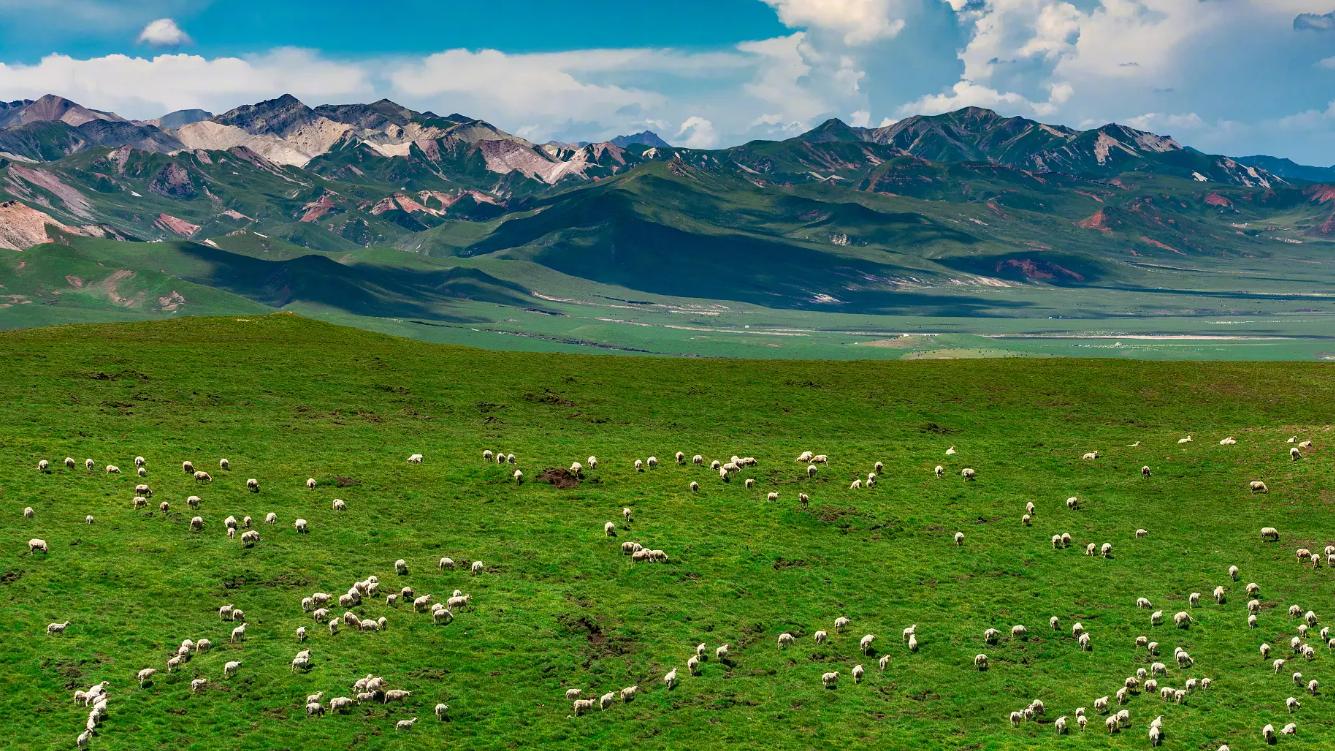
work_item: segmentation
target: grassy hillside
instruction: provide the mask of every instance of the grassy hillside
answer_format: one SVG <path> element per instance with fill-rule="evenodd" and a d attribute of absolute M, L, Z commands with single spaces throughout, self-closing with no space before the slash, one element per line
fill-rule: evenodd
<path fill-rule="evenodd" d="M 1335 619 L 1335 569 L 1299 567 L 1292 550 L 1335 543 L 1330 452 L 1335 385 L 1329 366 L 1040 360 L 873 363 L 702 361 L 505 353 L 426 345 L 288 316 L 248 316 L 0 333 L 0 403 L 8 404 L 0 454 L 0 644 L 0 726 L 23 729 L 22 748 L 72 747 L 87 711 L 68 700 L 73 689 L 110 681 L 110 715 L 92 742 L 96 749 L 684 748 L 1142 748 L 1149 719 L 1164 714 L 1166 749 L 1261 749 L 1260 726 L 1297 722 L 1297 744 L 1318 749 L 1335 743 L 1335 656 L 1290 663 L 1326 688 L 1309 697 L 1256 654 L 1262 640 L 1287 657 L 1292 602 Z M 329 634 L 300 609 L 299 599 L 317 590 L 337 594 L 372 573 L 387 591 L 406 585 L 441 598 L 457 588 L 472 594 L 475 607 L 436 627 L 427 615 L 370 601 L 355 611 L 388 620 L 385 632 Z M 1162 644 L 1166 686 L 1208 676 L 1214 684 L 1178 705 L 1140 694 L 1130 700 L 1131 728 L 1109 738 L 1092 704 L 1151 660 L 1132 643 L 1142 633 Z M 413 693 L 403 704 L 364 704 L 343 715 L 305 719 L 305 695 L 352 696 L 351 682 L 370 671 Z M 595 695 L 638 683 L 637 700 L 575 719 L 563 692 L 575 686 Z M 673 465 L 675 450 L 712 459 L 754 455 L 760 463 L 726 485 L 707 469 Z M 575 488 L 558 489 L 537 477 L 594 453 L 601 463 Z M 697 643 L 733 645 L 730 660 L 689 676 L 684 663 Z M 169 675 L 164 663 L 181 639 L 207 637 L 218 646 Z M 222 519 L 253 515 L 263 539 L 249 550 L 223 536 Z M 1169 614 L 1188 609 L 1197 621 L 1189 630 L 1150 626 L 1141 595 Z M 247 611 L 247 640 L 232 646 L 216 608 L 229 602 Z M 669 564 L 634 564 L 617 550 L 628 539 L 667 551 Z M 1058 740 L 1051 721 L 1088 706 L 1090 730 Z M 288 669 L 298 625 L 311 629 L 312 670 Z M 527 483 L 480 459 L 484 448 L 515 452 Z M 1037 697 L 1047 704 L 1047 717 L 1012 729 L 1005 717 Z M 1030 638 L 984 646 L 983 629 L 1027 624 Z M 1261 584 L 1259 628 L 1247 629 L 1244 583 Z M 806 448 L 831 456 L 813 480 L 793 457 Z M 444 556 L 485 563 L 482 575 L 434 568 Z M 847 615 L 851 629 L 816 647 L 811 634 Z M 153 485 L 153 511 L 130 508 L 135 483 Z M 879 460 L 886 468 L 876 489 L 849 490 Z M 1288 460 L 1290 435 L 1316 441 L 1302 462 Z M 1069 630 L 1079 620 L 1093 636 L 1093 652 L 1080 652 Z M 215 475 L 201 487 L 179 469 L 187 458 Z M 610 540 L 602 530 L 626 505 L 635 517 Z M 121 466 L 121 476 L 83 472 L 84 457 Z M 898 633 L 916 622 L 922 648 L 909 654 Z M 1084 557 L 1085 542 L 1114 544 L 1112 559 Z M 1171 659 L 1174 646 L 1189 650 L 1196 666 L 1181 671 Z M 664 466 L 636 474 L 632 460 L 654 454 Z M 25 553 L 27 538 L 46 538 L 50 555 Z M 1275 525 L 1283 542 L 1263 545 L 1256 530 Z M 149 665 L 162 671 L 142 689 L 133 674 Z M 826 670 L 843 671 L 838 689 L 820 687 Z M 1050 535 L 1071 533 L 1071 549 L 1052 550 Z M 1019 523 L 1027 500 L 1038 506 L 1032 528 Z M 875 633 L 874 654 L 858 654 L 858 638 Z M 675 666 L 681 685 L 667 692 L 660 678 Z M 148 458 L 148 478 L 133 476 L 133 456 Z M 69 620 L 64 636 L 46 636 L 46 623 Z M 450 704 L 449 723 L 431 717 L 437 701 Z M 1265 479 L 1269 495 L 1248 494 L 1249 480 Z M 395 732 L 395 720 L 420 716 L 414 730 Z M 798 637 L 788 651 L 774 646 L 782 631 Z M 1229 590 L 1222 607 L 1208 598 L 1216 584 Z M 971 667 L 977 652 L 991 656 L 990 671 Z M 187 529 L 192 512 L 206 519 L 202 534 Z M 1300 696 L 1304 708 L 1286 715 L 1285 697 Z M 859 662 L 869 669 L 861 686 L 848 673 Z M 200 696 L 188 690 L 195 676 L 211 681 Z M 310 520 L 309 536 L 292 531 L 297 516 Z M 221 675 L 227 660 L 243 662 L 236 677 Z M 1206 592 L 1205 605 L 1189 608 L 1188 593 Z M 977 468 L 976 483 L 959 479 L 962 466 Z M 198 513 L 184 506 L 188 494 L 204 498 Z"/>

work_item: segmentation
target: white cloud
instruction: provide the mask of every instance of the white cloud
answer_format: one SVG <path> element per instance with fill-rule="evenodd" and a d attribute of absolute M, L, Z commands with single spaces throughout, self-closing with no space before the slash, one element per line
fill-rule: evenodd
<path fill-rule="evenodd" d="M 191 39 L 178 25 L 172 18 L 159 18 L 148 23 L 139 34 L 137 41 L 142 44 L 159 47 L 178 47 L 190 43 Z"/>
<path fill-rule="evenodd" d="M 579 74 L 624 72 L 648 65 L 647 50 L 588 50 L 576 52 L 511 55 L 495 50 L 454 49 L 403 62 L 388 72 L 388 78 L 394 89 L 416 99 L 443 102 L 452 111 L 472 110 L 503 119 L 581 120 L 607 115 L 629 107 L 648 109 L 662 106 L 666 99 L 660 94 L 646 89 L 609 83 L 596 83 Z"/>
<path fill-rule="evenodd" d="M 31 65 L 0 64 L 0 88 L 13 96 L 34 97 L 53 92 L 94 108 L 114 111 L 130 117 L 154 117 L 171 110 L 196 107 L 218 111 L 288 92 L 301 98 L 319 101 L 357 99 L 371 96 L 374 90 L 365 71 L 356 65 L 333 62 L 307 50 L 281 49 L 249 58 L 224 57 L 211 59 L 189 54 L 164 54 L 149 58 L 114 55 L 82 60 L 63 55 L 50 55 Z"/>
<path fill-rule="evenodd" d="M 1326 69 L 1335 70 L 1335 56 L 1323 58 L 1320 62 L 1319 60 L 1318 66 Z"/>
<path fill-rule="evenodd" d="M 690 148 L 711 148 L 718 145 L 718 138 L 713 122 L 696 114 L 687 118 L 681 125 L 676 134 L 676 139 L 683 146 Z"/>
<path fill-rule="evenodd" d="M 1125 119 L 1125 124 L 1137 129 L 1151 131 L 1162 134 L 1172 131 L 1196 131 L 1207 127 L 1205 121 L 1197 114 L 1193 112 L 1177 114 L 1151 112 Z"/>
<path fill-rule="evenodd" d="M 869 112 L 865 110 L 859 110 L 850 114 L 849 119 L 849 124 L 854 127 L 868 127 L 871 121 L 871 117 Z"/>
<path fill-rule="evenodd" d="M 828 30 L 843 35 L 843 40 L 846 44 L 856 46 L 896 36 L 905 26 L 905 20 L 897 17 L 898 3 L 893 0 L 763 0 L 777 11 L 780 21 L 790 28 L 814 28 Z"/>
<path fill-rule="evenodd" d="M 925 96 L 901 106 L 900 113 L 906 116 L 917 114 L 939 114 L 970 106 L 1001 110 L 1005 114 L 1020 114 L 1032 117 L 1047 117 L 1055 113 L 1058 105 L 1071 96 L 1071 88 L 1065 84 L 1053 84 L 1049 86 L 1047 100 L 1032 100 L 1016 92 L 1002 91 L 970 81 L 961 80 L 945 92 Z"/>

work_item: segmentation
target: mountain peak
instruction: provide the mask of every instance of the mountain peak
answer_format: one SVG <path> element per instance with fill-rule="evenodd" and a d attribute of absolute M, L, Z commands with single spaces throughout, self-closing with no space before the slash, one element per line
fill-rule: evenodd
<path fill-rule="evenodd" d="M 858 142 L 865 140 L 862 132 L 850 126 L 838 118 L 831 118 L 811 130 L 798 136 L 799 140 L 814 143 L 843 142 L 843 141 Z"/>
<path fill-rule="evenodd" d="M 0 127 L 8 127 L 12 125 L 22 125 L 35 122 L 62 122 L 76 127 L 94 120 L 103 120 L 121 123 L 124 119 L 114 114 L 90 109 L 63 97 L 53 94 L 47 94 L 35 100 L 21 100 L 9 103 L 4 108 L 0 108 Z"/>
<path fill-rule="evenodd" d="M 633 145 L 641 145 L 653 148 L 670 148 L 669 144 L 654 132 L 647 130 L 637 133 L 618 136 L 609 140 L 610 144 L 623 148 Z"/>
<path fill-rule="evenodd" d="M 284 94 L 276 98 L 238 107 L 215 117 L 214 121 L 222 124 L 235 126 L 254 134 L 265 133 L 282 135 L 292 128 L 309 122 L 316 118 L 315 112 L 291 94 Z"/>

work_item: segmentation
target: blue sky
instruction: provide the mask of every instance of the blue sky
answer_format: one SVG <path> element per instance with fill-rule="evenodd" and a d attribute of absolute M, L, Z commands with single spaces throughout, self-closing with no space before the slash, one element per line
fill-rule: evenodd
<path fill-rule="evenodd" d="M 50 92 L 133 117 L 152 117 L 174 108 L 201 107 L 215 112 L 289 91 L 311 104 L 391 98 L 413 108 L 472 114 L 534 139 L 589 140 L 650 127 L 675 143 L 704 147 L 796 134 L 832 115 L 863 126 L 971 105 L 1084 128 L 1115 120 L 1169 135 L 1206 151 L 1230 154 L 1270 153 L 1310 163 L 1335 164 L 1335 0 L 608 0 L 534 0 L 355 2 L 148 0 L 0 0 L 0 99 L 28 97 Z"/>

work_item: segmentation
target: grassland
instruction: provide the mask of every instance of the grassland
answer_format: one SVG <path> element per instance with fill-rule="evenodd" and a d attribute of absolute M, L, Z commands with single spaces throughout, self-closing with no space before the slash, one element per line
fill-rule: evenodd
<path fill-rule="evenodd" d="M 1004 287 L 938 287 L 888 296 L 901 307 L 888 314 L 836 312 L 838 308 L 791 309 L 726 299 L 664 295 L 568 275 L 529 260 L 501 256 L 437 257 L 384 248 L 339 252 L 318 252 L 244 235 L 225 239 L 223 249 L 192 243 L 127 243 L 82 239 L 70 245 L 47 245 L 0 257 L 0 329 L 75 323 L 246 314 L 285 310 L 335 323 L 428 341 L 508 350 L 622 353 L 770 359 L 893 359 L 926 357 L 1041 356 L 1224 360 L 1327 360 L 1335 358 L 1335 311 L 1329 291 L 1335 279 L 1318 260 L 1319 250 L 1292 250 L 1306 260 L 1292 273 L 1276 274 L 1274 262 L 1256 258 L 1231 259 L 1226 265 L 1199 259 L 1156 271 L 1152 286 L 1080 288 L 1020 284 Z"/>
<path fill-rule="evenodd" d="M 1295 668 L 1327 688 L 1309 698 L 1256 654 L 1262 640 L 1285 652 L 1296 623 L 1284 611 L 1295 602 L 1335 621 L 1335 569 L 1298 567 L 1292 550 L 1334 543 L 1335 376 L 1324 364 L 1202 363 L 1040 359 L 871 362 L 712 361 L 497 352 L 423 344 L 282 314 L 11 331 L 0 335 L 0 500 L 0 722 L 9 748 L 72 748 L 87 711 L 69 702 L 73 689 L 110 680 L 111 714 L 92 744 L 97 749 L 665 748 L 1116 749 L 1145 747 L 1148 720 L 1165 715 L 1166 749 L 1261 749 L 1261 725 L 1296 721 L 1301 748 L 1335 746 L 1335 655 L 1325 649 Z M 304 594 L 341 591 L 368 574 L 441 597 L 459 587 L 476 603 L 449 625 L 374 601 L 358 610 L 390 621 L 384 633 L 312 631 L 313 670 L 289 672 Z M 1144 694 L 1131 699 L 1132 728 L 1109 738 L 1091 706 L 1150 659 L 1131 645 L 1138 633 L 1191 652 L 1194 669 L 1169 668 L 1166 686 L 1208 675 L 1215 685 L 1175 706 Z M 352 680 L 371 671 L 414 693 L 407 702 L 307 720 L 301 708 L 306 694 L 350 695 Z M 757 456 L 755 490 L 670 461 L 673 452 Z M 173 503 L 169 514 L 130 509 L 135 476 L 83 472 L 83 458 L 130 469 L 134 455 L 147 457 L 155 499 Z M 644 688 L 636 702 L 574 719 L 562 694 L 572 686 L 594 695 L 636 683 Z M 206 637 L 220 646 L 141 690 L 132 679 L 140 667 L 160 668 L 181 639 Z M 252 550 L 223 536 L 222 517 L 279 515 Z M 534 478 L 594 453 L 601 463 L 577 488 L 559 489 Z M 732 660 L 687 677 L 684 663 L 695 643 L 732 644 Z M 248 640 L 232 646 L 215 610 L 229 602 L 248 612 Z M 668 565 L 633 564 L 617 550 L 628 539 L 668 551 Z M 1193 628 L 1151 627 L 1140 595 L 1168 613 L 1191 609 Z M 506 468 L 481 462 L 483 448 L 510 450 L 531 481 L 515 487 Z M 212 470 L 223 455 L 234 467 L 202 488 L 179 470 L 184 458 Z M 1090 730 L 1058 739 L 1050 720 L 1090 706 Z M 1046 721 L 1010 728 L 1005 716 L 1038 697 L 1048 705 Z M 1026 623 L 1031 637 L 985 648 L 982 630 Z M 804 448 L 831 455 L 831 464 L 811 480 L 791 459 Z M 1260 627 L 1247 629 L 1244 583 L 1262 585 Z M 439 556 L 486 562 L 484 575 L 436 571 Z M 845 614 L 851 630 L 819 648 L 810 637 Z M 191 534 L 184 496 L 201 494 L 205 533 Z M 1228 603 L 1188 608 L 1187 595 L 1226 586 Z M 1316 441 L 1305 460 L 1290 462 L 1285 441 L 1292 434 Z M 847 489 L 879 459 L 886 468 L 875 490 Z M 1080 652 L 1068 629 L 1078 620 L 1093 634 L 1093 652 Z M 608 540 L 601 527 L 632 507 L 635 522 Z M 1084 557 L 1084 542 L 1114 543 L 1112 559 Z M 630 463 L 653 453 L 669 465 L 637 475 Z M 898 632 L 915 622 L 922 649 L 908 654 Z M 1281 544 L 1262 544 L 1256 530 L 1270 524 L 1282 532 Z M 47 539 L 50 555 L 27 555 L 28 537 Z M 844 671 L 837 690 L 820 688 L 825 670 Z M 1073 548 L 1053 551 L 1048 537 L 1069 531 Z M 659 679 L 675 666 L 683 681 L 669 693 Z M 876 633 L 875 654 L 859 655 L 857 639 Z M 1026 500 L 1038 505 L 1033 527 L 1019 524 Z M 448 702 L 452 721 L 436 723 L 430 707 Z M 45 624 L 70 619 L 65 636 L 46 636 Z M 422 717 L 413 731 L 395 733 L 395 719 Z M 799 643 L 781 653 L 774 639 L 787 630 Z M 847 679 L 855 663 L 870 668 L 861 686 Z M 1252 497 L 1245 484 L 1259 477 L 1271 493 Z M 244 662 L 234 679 L 222 678 L 224 661 Z M 992 657 L 987 673 L 972 669 L 976 652 Z M 202 696 L 188 690 L 196 675 L 211 680 Z M 1305 702 L 1291 718 L 1283 707 L 1290 694 Z M 311 520 L 307 537 L 291 530 L 296 516 Z M 1063 508 L 1070 494 L 1085 499 L 1081 512 Z M 977 482 L 959 480 L 962 465 L 977 468 Z M 392 573 L 395 558 L 409 561 L 407 577 Z M 347 499 L 347 513 L 330 511 L 331 497 Z"/>

